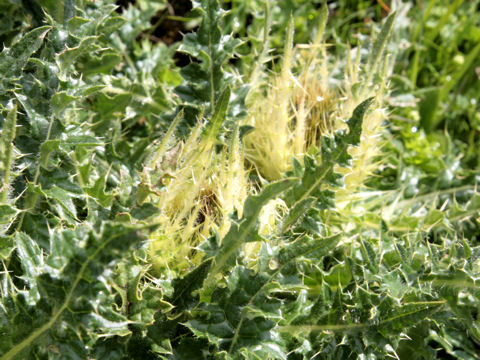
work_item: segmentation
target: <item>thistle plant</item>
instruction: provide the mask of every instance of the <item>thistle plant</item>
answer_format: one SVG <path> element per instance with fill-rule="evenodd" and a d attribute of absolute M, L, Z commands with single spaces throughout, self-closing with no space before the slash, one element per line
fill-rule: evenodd
<path fill-rule="evenodd" d="M 328 15 L 327 5 L 323 5 L 316 37 L 311 45 L 293 47 L 293 19 L 290 19 L 280 72 L 269 76 L 257 77 L 258 84 L 254 84 L 249 105 L 249 116 L 245 123 L 256 128 L 245 137 L 246 157 L 255 167 L 262 176 L 269 180 L 279 179 L 287 171 L 292 169 L 292 157 L 300 159 L 314 147 L 319 147 L 321 137 L 344 127 L 344 123 L 351 115 L 355 107 L 368 98 L 375 96 L 375 101 L 363 123 L 361 144 L 354 150 L 352 167 L 347 170 L 345 190 L 338 193 L 339 201 L 348 194 L 354 192 L 376 168 L 375 160 L 380 155 L 382 123 L 385 119 L 383 100 L 390 68 L 383 50 L 392 28 L 394 16 L 390 16 L 378 38 L 372 46 L 371 55 L 366 64 L 360 64 L 360 45 L 353 60 L 350 50 L 344 56 L 345 60 L 329 61 L 327 54 L 327 44 L 322 41 Z M 331 75 L 343 67 L 343 79 L 339 81 Z"/>
<path fill-rule="evenodd" d="M 396 117 L 390 116 L 392 99 L 419 94 L 399 94 L 394 82 L 407 80 L 395 71 L 395 53 L 401 52 L 393 14 L 386 16 L 389 7 L 358 1 L 361 19 L 357 28 L 365 34 L 353 50 L 345 38 L 330 35 L 351 33 L 342 26 L 348 1 L 328 2 L 332 13 L 312 2 L 283 0 L 278 2 L 202 0 L 194 3 L 188 20 L 201 25 L 169 48 L 153 35 L 157 28 L 151 22 L 187 20 L 170 14 L 173 2 L 138 0 L 126 7 L 114 7 L 113 0 L 53 1 L 2 1 L 0 19 L 0 282 L 0 360 L 35 359 L 284 359 L 478 359 L 479 344 L 480 218 L 479 170 L 471 161 L 475 154 L 475 133 L 468 141 L 430 126 L 427 137 L 407 110 Z M 310 44 L 295 44 L 294 27 L 302 40 L 307 34 L 284 9 L 295 5 L 299 19 L 318 14 L 317 34 Z M 438 21 L 441 26 L 462 2 L 446 5 L 431 1 L 424 16 L 434 9 L 445 10 Z M 449 92 L 475 62 L 475 45 L 445 92 Z M 275 61 L 268 43 L 279 44 L 284 36 L 269 30 L 288 28 L 283 54 Z M 190 64 L 180 69 L 175 66 L 175 49 L 189 56 Z M 402 26 L 408 26 L 407 7 L 393 1 Z M 367 27 L 362 16 L 375 13 L 382 26 L 372 20 Z M 471 20 L 463 29 L 475 29 L 475 20 Z M 473 0 L 465 9 L 476 9 L 479 4 Z M 413 54 L 417 67 L 420 47 Z M 442 123 L 438 111 L 433 125 Z M 464 128 L 471 124 L 458 118 Z"/>
<path fill-rule="evenodd" d="M 228 232 L 230 225 L 229 215 L 235 212 L 242 217 L 243 205 L 249 190 L 249 186 L 237 127 L 232 134 L 227 145 L 218 152 L 216 146 L 218 132 L 225 118 L 230 92 L 226 91 L 218 101 L 216 111 L 206 128 L 203 121 L 199 121 L 187 139 L 167 149 L 168 141 L 182 115 L 178 115 L 163 140 L 154 153 L 144 169 L 144 177 L 143 186 L 148 187 L 149 199 L 158 209 L 159 216 L 153 220 L 159 224 L 159 230 L 152 234 L 150 248 L 154 267 L 171 269 L 179 272 L 197 264 L 202 255 L 194 250 L 197 245 L 216 232 L 222 238 Z"/>

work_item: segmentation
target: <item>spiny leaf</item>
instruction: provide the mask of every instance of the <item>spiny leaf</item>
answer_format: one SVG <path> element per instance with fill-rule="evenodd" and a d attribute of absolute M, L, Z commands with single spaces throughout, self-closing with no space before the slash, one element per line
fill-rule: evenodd
<path fill-rule="evenodd" d="M 429 301 L 431 302 L 409 303 L 395 309 L 388 318 L 381 319 L 377 325 L 380 331 L 387 331 L 387 329 L 391 329 L 395 331 L 401 331 L 406 328 L 410 327 L 426 318 L 432 314 L 438 311 L 440 307 L 444 305 L 446 301 Z"/>
<path fill-rule="evenodd" d="M 75 7 L 75 0 L 42 0 L 40 3 L 42 7 L 48 11 L 48 13 L 53 15 L 56 21 L 62 24 L 66 24 L 70 18 L 72 18 L 76 14 Z"/>
<path fill-rule="evenodd" d="M 86 193 L 90 196 L 100 205 L 105 208 L 109 208 L 112 204 L 114 195 L 105 191 L 106 184 L 106 180 L 107 176 L 106 176 L 101 176 L 97 179 L 92 187 L 85 188 Z"/>
<path fill-rule="evenodd" d="M 308 197 L 298 202 L 295 206 L 291 208 L 286 218 L 282 222 L 282 231 L 288 230 L 290 226 L 294 225 L 301 217 L 306 215 L 307 211 L 312 207 L 317 200 L 315 197 Z"/>
<path fill-rule="evenodd" d="M 15 248 L 15 244 L 14 240 L 12 236 L 5 237 L 0 235 L 0 258 L 4 260 L 8 259 Z"/>
<path fill-rule="evenodd" d="M 245 202 L 243 218 L 233 223 L 229 231 L 223 240 L 217 254 L 214 259 L 214 263 L 211 271 L 209 275 L 209 280 L 222 270 L 239 247 L 246 242 L 258 240 L 259 236 L 257 232 L 258 224 L 258 216 L 263 206 L 270 200 L 278 196 L 283 192 L 291 187 L 295 184 L 295 179 L 286 179 L 267 185 L 259 195 L 250 195 Z"/>
<path fill-rule="evenodd" d="M 24 277 L 33 289 L 35 287 L 36 281 L 36 277 L 42 273 L 43 269 L 44 262 L 43 255 L 42 251 L 36 242 L 28 235 L 21 232 L 16 234 L 15 239 L 15 243 L 19 256 L 22 260 L 22 264 L 24 272 Z"/>
<path fill-rule="evenodd" d="M 199 10 L 202 14 L 202 22 L 196 34 L 190 33 L 185 35 L 179 50 L 201 61 L 198 63 L 191 63 L 182 69 L 181 74 L 187 82 L 177 87 L 176 91 L 185 102 L 187 116 L 197 115 L 201 106 L 206 107 L 206 115 L 216 112 L 216 100 L 229 85 L 235 94 L 234 103 L 230 108 L 232 115 L 239 115 L 242 111 L 245 95 L 245 91 L 236 84 L 235 76 L 228 71 L 226 62 L 234 56 L 236 47 L 240 44 L 240 40 L 236 39 L 229 35 L 222 34 L 220 26 L 224 11 L 220 6 L 218 0 L 203 0 L 199 2 L 194 2 L 195 9 Z"/>
<path fill-rule="evenodd" d="M 222 125 L 225 121 L 226 114 L 229 103 L 231 92 L 228 86 L 222 93 L 218 99 L 216 108 L 214 113 L 210 121 L 210 125 L 208 130 L 208 134 L 207 136 L 213 139 L 217 136 Z"/>
<path fill-rule="evenodd" d="M 25 66 L 30 56 L 40 48 L 47 33 L 51 30 L 51 26 L 44 26 L 32 30 L 24 36 L 10 48 L 5 48 L 0 54 L 0 95 L 4 94 L 5 91 L 10 88 L 9 82 L 14 78 L 19 76 L 22 70 Z"/>
<path fill-rule="evenodd" d="M 4 360 L 28 356 L 36 352 L 37 345 L 44 348 L 45 341 L 53 346 L 64 341 L 70 342 L 71 347 L 78 341 L 70 335 L 65 338 L 61 333 L 65 330 L 60 319 L 64 319 L 71 330 L 87 325 L 91 331 L 102 328 L 102 333 L 125 334 L 129 332 L 127 325 L 123 316 L 110 309 L 111 299 L 107 285 L 97 281 L 103 271 L 112 266 L 111 262 L 118 259 L 118 255 L 130 249 L 140 238 L 136 228 L 110 223 L 103 223 L 98 232 L 81 227 L 74 230 L 66 230 L 64 234 L 72 240 L 68 243 L 52 244 L 52 248 L 65 247 L 60 251 L 56 251 L 45 260 L 40 249 L 28 235 L 19 233 L 16 240 L 18 248 L 24 262 L 24 271 L 30 287 L 39 291 L 40 299 L 35 299 L 36 305 L 28 310 L 26 306 L 20 310 L 19 296 L 3 300 L 14 301 L 16 311 L 30 311 L 35 315 L 29 331 L 19 331 L 25 323 L 0 324 L 6 338 L 0 345 L 3 355 L 0 359 Z M 52 264 L 51 256 L 55 257 L 54 263 L 59 263 L 59 256 L 63 257 L 63 270 L 59 271 L 45 264 Z M 63 241 L 62 237 L 51 236 L 52 242 Z"/>
<path fill-rule="evenodd" d="M 337 235 L 322 239 L 306 236 L 279 250 L 275 257 L 270 260 L 271 265 L 268 271 L 256 273 L 241 266 L 236 266 L 226 279 L 227 287 L 220 287 L 215 290 L 212 296 L 212 304 L 202 304 L 193 314 L 193 319 L 188 322 L 188 326 L 192 329 L 197 336 L 206 337 L 223 349 L 228 349 L 229 353 L 234 354 L 243 348 L 252 349 L 257 356 L 279 358 L 284 358 L 285 355 L 276 335 L 275 325 L 281 318 L 279 310 L 281 302 L 270 294 L 279 286 L 277 277 L 281 277 L 283 272 L 297 260 L 304 258 L 312 258 L 318 261 L 336 247 L 341 237 Z M 205 312 L 215 314 L 211 317 L 205 316 Z"/>
<path fill-rule="evenodd" d="M 305 169 L 301 181 L 292 188 L 287 195 L 286 199 L 288 205 L 292 207 L 291 213 L 296 215 L 289 220 L 289 223 L 294 222 L 302 212 L 305 212 L 305 204 L 314 204 L 305 200 L 311 197 L 317 197 L 317 206 L 321 209 L 333 206 L 334 193 L 328 187 L 337 187 L 341 178 L 339 174 L 335 173 L 335 166 L 349 166 L 349 162 L 351 157 L 348 153 L 349 146 L 354 146 L 359 144 L 361 133 L 363 119 L 368 108 L 373 101 L 373 98 L 366 100 L 356 107 L 351 118 L 347 121 L 348 129 L 348 133 L 343 132 L 337 133 L 332 137 L 324 136 L 321 142 L 321 161 L 319 165 L 315 164 L 314 160 L 308 157 L 304 157 Z"/>
<path fill-rule="evenodd" d="M 172 304 L 177 307 L 177 311 L 187 309 L 192 307 L 198 303 L 198 297 L 196 298 L 191 295 L 196 290 L 200 289 L 211 268 L 212 260 L 207 260 L 193 270 L 189 273 L 183 278 L 174 280 L 173 284 L 174 288 L 174 293 L 171 300 Z"/>

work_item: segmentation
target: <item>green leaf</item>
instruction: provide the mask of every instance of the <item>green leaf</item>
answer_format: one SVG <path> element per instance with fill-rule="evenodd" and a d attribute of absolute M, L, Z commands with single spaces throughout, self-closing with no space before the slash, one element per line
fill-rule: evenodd
<path fill-rule="evenodd" d="M 371 81 L 382 56 L 384 49 L 393 27 L 396 16 L 395 12 L 388 16 L 385 23 L 382 28 L 380 33 L 373 44 L 370 53 L 367 63 L 366 68 L 369 75 L 366 85 Z"/>
<path fill-rule="evenodd" d="M 38 276 L 42 273 L 44 261 L 42 252 L 38 245 L 31 237 L 24 233 L 16 233 L 15 239 L 15 243 L 17 251 L 19 256 L 22 260 L 22 265 L 24 273 L 24 276 L 29 283 L 34 284 L 37 276 Z"/>
<path fill-rule="evenodd" d="M 203 282 L 207 276 L 211 267 L 212 261 L 208 260 L 202 263 L 189 273 L 183 279 L 176 279 L 173 281 L 174 291 L 172 298 L 170 302 L 175 306 L 177 311 L 191 308 L 198 303 L 198 296 L 192 296 L 193 292 L 201 288 Z"/>
<path fill-rule="evenodd" d="M 5 48 L 0 54 L 0 95 L 4 94 L 5 91 L 10 88 L 9 81 L 16 77 L 20 76 L 21 72 L 27 63 L 30 56 L 40 48 L 47 33 L 51 30 L 51 26 L 43 26 L 32 30 L 20 38 L 20 40 L 14 44 L 13 44 L 11 48 Z"/>
<path fill-rule="evenodd" d="M 46 167 L 48 163 L 48 160 L 52 152 L 60 150 L 69 151 L 73 148 L 78 147 L 93 147 L 98 146 L 104 144 L 97 138 L 92 136 L 86 135 L 82 135 L 78 136 L 69 136 L 65 139 L 48 139 L 43 142 L 40 147 L 40 162 L 43 167 Z"/>
<path fill-rule="evenodd" d="M 390 330 L 401 331 L 404 329 L 412 326 L 427 318 L 440 309 L 445 303 L 444 301 L 431 301 L 429 302 L 409 303 L 395 309 L 391 313 L 389 317 L 380 320 L 378 327 L 380 331 L 385 331 Z"/>
<path fill-rule="evenodd" d="M 56 21 L 62 24 L 66 24 L 70 18 L 74 16 L 76 12 L 75 7 L 75 0 L 40 0 L 39 2 L 43 9 L 47 11 L 47 13 L 51 14 Z"/>
<path fill-rule="evenodd" d="M 213 265 L 206 283 L 209 284 L 213 281 L 213 277 L 218 273 L 224 270 L 229 261 L 243 243 L 259 240 L 258 229 L 258 217 L 263 206 L 270 200 L 280 195 L 281 193 L 290 188 L 295 184 L 295 179 L 285 179 L 280 181 L 267 185 L 259 195 L 252 195 L 248 197 L 245 203 L 244 208 L 243 218 L 233 222 L 229 231 L 222 241 L 221 245 L 214 259 Z"/>
<path fill-rule="evenodd" d="M 2 225 L 11 223 L 14 218 L 16 217 L 19 212 L 18 210 L 11 206 L 6 204 L 0 204 L 0 224 Z"/>
<path fill-rule="evenodd" d="M 137 228 L 106 222 L 96 231 L 81 225 L 74 230 L 67 230 L 51 235 L 52 249 L 57 249 L 45 259 L 42 251 L 28 235 L 20 232 L 16 237 L 16 246 L 21 257 L 26 280 L 30 288 L 38 290 L 37 295 L 30 300 L 30 304 L 21 303 L 25 301 L 21 295 L 11 294 L 1 300 L 4 305 L 0 326 L 4 338 L 0 342 L 0 348 L 3 354 L 0 359 L 27 358 L 34 354 L 58 347 L 62 348 L 66 351 L 79 351 L 77 356 L 86 356 L 86 350 L 79 340 L 80 333 L 84 338 L 82 343 L 88 343 L 98 338 L 96 332 L 113 335 L 124 335 L 129 333 L 128 324 L 124 316 L 111 307 L 113 299 L 108 284 L 102 276 L 104 272 L 112 268 L 113 264 L 140 239 Z M 25 319 L 13 321 L 29 313 L 30 320 L 26 328 Z M 61 271 L 46 264 L 61 264 Z"/>
<path fill-rule="evenodd" d="M 4 237 L 6 236 L 0 236 L 0 258 L 4 260 L 8 259 L 15 248 L 15 244 L 14 240 L 12 236 Z"/>
<path fill-rule="evenodd" d="M 290 210 L 287 216 L 282 223 L 282 231 L 286 231 L 303 217 L 307 214 L 308 210 L 316 203 L 317 199 L 314 197 L 308 197 L 302 200 L 301 200 L 294 205 Z"/>
<path fill-rule="evenodd" d="M 419 109 L 420 117 L 421 121 L 420 122 L 421 126 L 427 131 L 433 130 L 437 122 L 436 114 L 440 103 L 441 90 L 438 88 L 433 88 L 431 89 L 425 89 L 423 96 L 421 100 L 418 105 Z"/>
<path fill-rule="evenodd" d="M 82 39 L 78 45 L 74 47 L 66 49 L 57 55 L 57 62 L 60 68 L 65 73 L 73 63 L 81 56 L 86 55 L 92 52 L 92 50 L 98 50 L 98 36 L 89 36 Z"/>
<path fill-rule="evenodd" d="M 207 131 L 208 132 L 207 136 L 211 138 L 215 138 L 218 134 L 221 127 L 224 122 L 231 93 L 228 86 L 222 93 L 220 97 L 217 102 L 215 111 L 210 121 L 210 125 Z"/>
<path fill-rule="evenodd" d="M 56 116 L 59 116 L 64 109 L 70 106 L 71 102 L 72 103 L 79 98 L 78 97 L 69 95 L 66 91 L 61 91 L 54 94 L 51 99 L 51 105 L 53 109 Z"/>
<path fill-rule="evenodd" d="M 199 60 L 201 63 L 191 63 L 181 70 L 181 74 L 187 82 L 176 88 L 176 91 L 185 102 L 187 116 L 198 114 L 201 107 L 206 107 L 206 115 L 216 113 L 216 99 L 230 86 L 235 94 L 234 103 L 231 107 L 232 115 L 242 111 L 245 93 L 237 84 L 235 76 L 229 72 L 227 64 L 235 55 L 235 50 L 241 42 L 230 35 L 223 35 L 221 29 L 221 21 L 225 12 L 220 6 L 218 0 L 203 0 L 194 3 L 195 7 L 202 15 L 202 21 L 197 33 L 190 33 L 185 35 L 179 50 Z"/>
<path fill-rule="evenodd" d="M 44 189 L 43 192 L 47 199 L 51 199 L 55 201 L 59 206 L 57 206 L 57 210 L 60 214 L 62 218 L 65 217 L 70 217 L 74 219 L 77 217 L 76 212 L 76 208 L 73 202 L 73 198 L 78 196 L 60 187 L 56 186 L 53 186 L 49 189 Z"/>
<path fill-rule="evenodd" d="M 99 177 L 95 182 L 93 186 L 85 189 L 86 193 L 90 196 L 100 205 L 105 208 L 111 207 L 113 200 L 113 194 L 105 192 L 107 175 L 99 176 Z"/>
<path fill-rule="evenodd" d="M 276 266 L 269 266 L 268 270 L 256 273 L 242 266 L 236 266 L 226 278 L 227 287 L 219 287 L 213 292 L 211 303 L 201 303 L 197 309 L 192 313 L 192 318 L 187 324 L 193 331 L 196 336 L 205 337 L 222 349 L 226 349 L 231 355 L 246 348 L 258 357 L 265 358 L 286 358 L 285 353 L 278 341 L 278 336 L 275 329 L 277 324 L 282 318 L 280 310 L 281 301 L 274 296 L 274 290 L 281 290 L 279 284 L 288 272 L 290 267 L 298 260 L 305 258 L 315 259 L 319 261 L 336 247 L 341 238 L 338 234 L 324 239 L 305 236 L 289 245 L 281 248 L 278 253 L 268 262 Z"/>
<path fill-rule="evenodd" d="M 314 205 L 313 201 L 306 200 L 314 196 L 317 200 L 316 206 L 320 209 L 324 209 L 333 206 L 334 194 L 329 187 L 337 187 L 342 177 L 334 171 L 335 167 L 339 165 L 344 167 L 349 166 L 351 157 L 348 153 L 349 146 L 355 146 L 359 144 L 360 140 L 363 119 L 368 108 L 373 101 L 373 97 L 361 103 L 354 111 L 351 118 L 347 121 L 348 129 L 348 133 L 344 132 L 337 133 L 332 137 L 324 136 L 321 141 L 321 162 L 317 165 L 313 159 L 307 156 L 304 158 L 305 166 L 305 170 L 300 182 L 293 187 L 286 196 L 287 204 L 292 207 L 292 216 L 290 222 L 296 221 L 301 213 L 306 211 L 308 205 Z"/>

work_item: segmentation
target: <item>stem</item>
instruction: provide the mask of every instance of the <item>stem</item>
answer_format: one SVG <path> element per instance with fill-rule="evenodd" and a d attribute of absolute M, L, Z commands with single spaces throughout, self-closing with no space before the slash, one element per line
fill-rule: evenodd
<path fill-rule="evenodd" d="M 8 198 L 9 183 L 11 172 L 13 141 L 15 137 L 15 133 L 17 110 L 17 105 L 15 105 L 12 110 L 8 113 L 6 120 L 2 129 L 2 137 L 0 138 L 0 142 L 2 143 L 5 153 L 1 156 L 3 164 L 0 165 L 4 168 L 3 175 L 2 183 L 0 183 L 0 203 L 6 203 Z"/>

